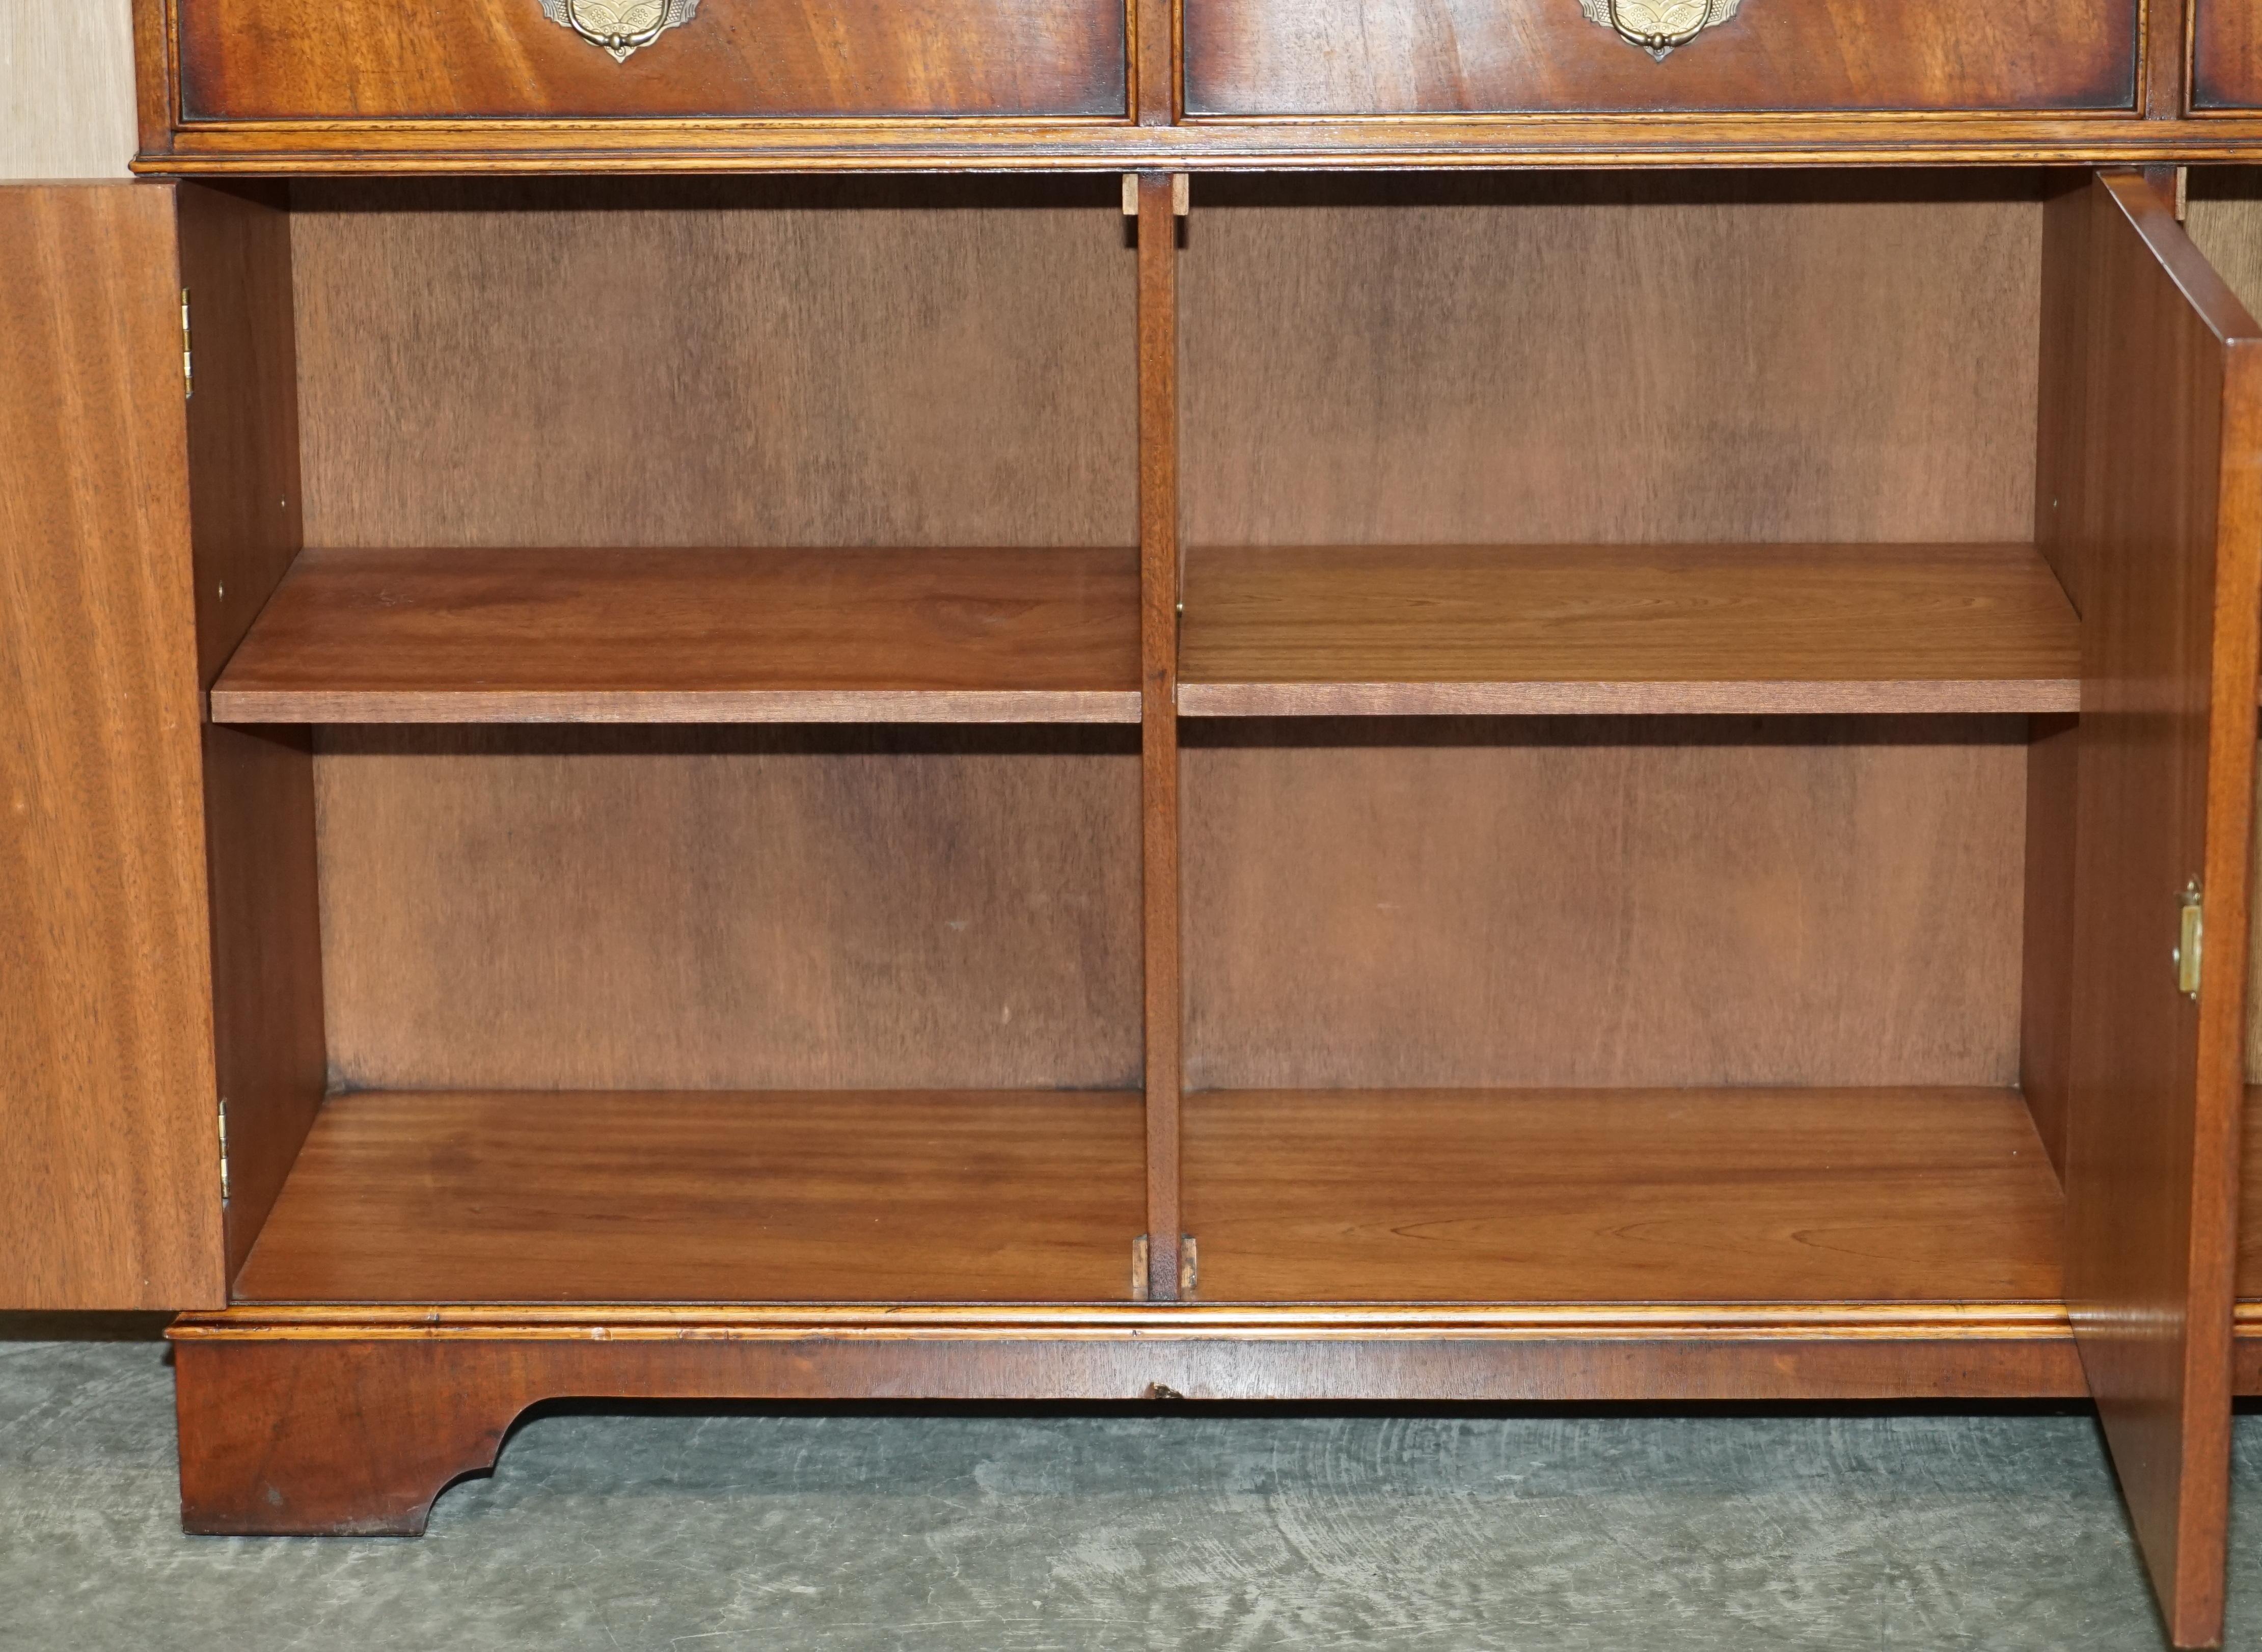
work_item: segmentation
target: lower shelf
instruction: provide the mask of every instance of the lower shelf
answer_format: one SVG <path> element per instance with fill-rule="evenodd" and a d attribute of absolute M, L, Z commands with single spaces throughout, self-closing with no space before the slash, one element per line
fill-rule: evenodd
<path fill-rule="evenodd" d="M 1199 1242 L 1197 1301 L 1221 1304 L 1457 1303 L 1726 1307 L 2055 1303 L 2061 1296 L 2059 1186 L 2014 1090 L 1204 1092 L 1185 1098 L 1183 1172 L 1186 1226 Z M 1144 1230 L 1143 1106 L 1135 1093 L 369 1093 L 328 1101 L 235 1284 L 241 1303 L 1103 1303 L 1129 1297 L 1134 1238 Z"/>
<path fill-rule="evenodd" d="M 1187 1096 L 1184 1126 L 1187 1227 L 1199 1237 L 1204 1302 L 1459 1302 L 1612 1303 L 2054 1302 L 2061 1297 L 2061 1189 L 2018 1091 L 1926 1089 L 1827 1090 L 1211 1092 Z"/>
<path fill-rule="evenodd" d="M 235 1283 L 239 1302 L 432 1303 L 1018 1301 L 1121 1301 L 1130 1295 L 1134 1238 L 1144 1230 L 1142 1100 L 1127 1093 L 723 1093 L 360 1092 L 328 1100 Z"/>

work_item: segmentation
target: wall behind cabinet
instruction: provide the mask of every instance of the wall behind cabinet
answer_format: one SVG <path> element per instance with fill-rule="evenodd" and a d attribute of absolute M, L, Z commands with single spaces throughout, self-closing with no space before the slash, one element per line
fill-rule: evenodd
<path fill-rule="evenodd" d="M 130 0 L 69 0 L 65 4 L 40 4 L 39 0 L 9 0 L 0 6 L 0 179 L 109 177 L 124 176 L 136 143 Z"/>

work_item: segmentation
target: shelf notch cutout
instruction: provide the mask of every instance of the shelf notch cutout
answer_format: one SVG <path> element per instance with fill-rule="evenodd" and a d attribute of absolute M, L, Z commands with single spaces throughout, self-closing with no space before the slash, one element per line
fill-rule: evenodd
<path fill-rule="evenodd" d="M 1149 1237 L 1143 1233 L 1134 1239 L 1132 1248 L 1131 1296 L 1134 1302 L 1152 1301 L 1149 1285 L 1150 1250 Z M 1181 1235 L 1178 1288 L 1178 1300 L 1190 1302 L 1194 1296 L 1199 1281 L 1198 1247 L 1192 1234 Z"/>
<path fill-rule="evenodd" d="M 1171 175 L 1173 213 L 1177 218 L 1190 217 L 1190 173 L 1175 173 Z M 1139 212 L 1139 174 L 1126 173 L 1121 176 L 1121 205 L 1124 216 L 1135 219 Z"/>

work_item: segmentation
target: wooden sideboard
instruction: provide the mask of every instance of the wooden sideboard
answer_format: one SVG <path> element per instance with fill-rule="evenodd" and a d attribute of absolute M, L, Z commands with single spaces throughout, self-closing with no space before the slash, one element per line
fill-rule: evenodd
<path fill-rule="evenodd" d="M 907 21 L 863 0 L 484 0 L 465 6 L 141 0 L 142 182 L 0 188 L 14 299 L 0 330 L 0 628 L 2 1306 L 184 1309 L 175 1329 L 185 1521 L 198 1532 L 410 1532 L 529 1403 L 560 1396 L 1776 1402 L 2093 1396 L 2175 1643 L 2221 1638 L 2232 1395 L 2262 1386 L 2261 1149 L 2243 1151 L 2262 519 L 2262 126 L 2246 11 L 1842 0 L 945 2 Z"/>

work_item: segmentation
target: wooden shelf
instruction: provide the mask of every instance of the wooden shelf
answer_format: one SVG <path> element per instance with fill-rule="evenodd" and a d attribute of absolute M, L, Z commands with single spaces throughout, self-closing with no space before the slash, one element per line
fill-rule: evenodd
<path fill-rule="evenodd" d="M 2039 1302 L 2060 1299 L 2061 1189 L 2018 1092 L 1981 1089 L 1212 1092 L 1186 1096 L 1183 1151 L 1185 1223 L 1199 1242 L 1200 1299 L 1207 1302 L 1473 1302 L 1576 1303 Z"/>
<path fill-rule="evenodd" d="M 326 1103 L 235 1284 L 235 1301 L 450 1303 L 1123 1301 L 1129 1296 L 1134 1238 L 1143 1230 L 1143 1102 L 1135 1093 L 1076 1092 L 557 1093 L 375 1091 L 334 1096 Z"/>
<path fill-rule="evenodd" d="M 2026 545 L 1208 548 L 1187 554 L 1178 710 L 1188 717 L 1331 715 L 2061 712 L 2078 710 L 2080 667 L 2077 617 L 2047 563 Z"/>
<path fill-rule="evenodd" d="M 630 549 L 305 550 L 212 689 L 211 717 L 221 723 L 946 721 L 1136 722 L 1140 717 L 1136 552 L 1108 549 Z"/>

